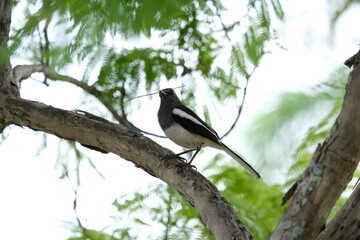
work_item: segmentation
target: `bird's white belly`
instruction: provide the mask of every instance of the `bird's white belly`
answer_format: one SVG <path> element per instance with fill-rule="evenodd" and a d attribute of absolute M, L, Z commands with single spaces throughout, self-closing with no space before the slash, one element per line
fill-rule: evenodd
<path fill-rule="evenodd" d="M 185 148 L 192 149 L 196 149 L 199 144 L 202 145 L 207 145 L 205 144 L 208 140 L 207 139 L 198 135 L 192 133 L 186 130 L 180 125 L 176 123 L 175 123 L 164 131 L 165 135 L 172 141 L 177 144 Z"/>

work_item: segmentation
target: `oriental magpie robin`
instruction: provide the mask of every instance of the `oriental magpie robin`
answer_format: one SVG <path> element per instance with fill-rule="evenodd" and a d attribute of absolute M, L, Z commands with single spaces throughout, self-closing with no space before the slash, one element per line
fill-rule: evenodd
<path fill-rule="evenodd" d="M 202 147 L 208 146 L 225 151 L 228 154 L 239 163 L 251 174 L 256 178 L 260 178 L 260 175 L 244 160 L 237 154 L 220 141 L 218 134 L 208 125 L 202 120 L 191 110 L 181 103 L 181 102 L 172 88 L 167 88 L 160 91 L 159 94 L 161 101 L 160 107 L 158 113 L 158 120 L 161 127 L 167 137 L 175 143 L 189 150 L 175 155 L 179 156 L 187 152 L 196 151 L 191 159 L 188 163 L 189 165 L 193 160 Z"/>

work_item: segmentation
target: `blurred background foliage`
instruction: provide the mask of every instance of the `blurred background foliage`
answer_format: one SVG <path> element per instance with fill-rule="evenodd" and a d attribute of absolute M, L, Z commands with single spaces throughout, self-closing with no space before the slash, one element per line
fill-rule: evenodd
<path fill-rule="evenodd" d="M 183 101 L 194 108 L 200 78 L 206 88 L 200 90 L 210 96 L 217 105 L 231 99 L 243 99 L 246 93 L 247 85 L 256 69 L 260 67 L 261 60 L 272 48 L 268 46 L 283 48 L 277 41 L 277 32 L 272 23 L 282 21 L 285 15 L 280 0 L 249 0 L 241 15 L 240 21 L 225 24 L 221 17 L 227 13 L 220 0 L 175 0 L 171 1 L 157 0 L 95 0 L 89 1 L 67 0 L 31 0 L 14 2 L 14 8 L 22 8 L 24 19 L 21 24 L 12 25 L 10 48 L 13 58 L 19 58 L 33 64 L 42 64 L 60 72 L 80 65 L 85 67 L 79 80 L 86 85 L 83 106 L 91 105 L 90 96 L 95 96 L 101 107 L 91 112 L 117 121 L 139 130 L 127 120 L 132 111 L 132 106 L 124 103 L 141 94 L 158 91 L 162 82 L 178 80 L 185 85 L 181 90 Z M 266 109 L 253 120 L 246 134 L 249 144 L 264 169 L 271 171 L 286 164 L 287 174 L 277 180 L 285 185 L 269 185 L 254 179 L 236 166 L 221 164 L 218 155 L 204 168 L 210 179 L 222 192 L 257 239 L 267 239 L 281 215 L 284 208 L 279 205 L 285 189 L 289 187 L 307 165 L 317 144 L 327 137 L 341 107 L 348 70 L 341 67 L 329 75 L 329 79 L 307 92 L 287 92 L 280 95 L 276 104 Z M 214 239 L 203 226 L 198 212 L 170 187 L 163 184 L 154 184 L 120 197 L 112 203 L 119 213 L 113 217 L 114 224 L 99 230 L 88 229 L 79 222 L 68 224 L 74 233 L 72 240 L 89 239 L 136 239 L 139 234 L 137 230 L 144 226 L 162 229 L 161 234 L 149 236 L 149 239 Z M 64 169 L 64 178 L 68 177 L 67 170 L 70 164 L 63 155 L 75 154 L 78 176 L 80 172 L 80 162 L 86 160 L 96 169 L 90 158 L 86 157 L 74 142 L 59 143 L 59 167 Z M 332 27 L 336 24 L 339 17 L 358 1 L 352 0 L 342 1 L 328 0 L 332 10 Z M 220 53 L 229 50 L 228 69 L 220 66 L 215 62 Z M 210 113 L 205 105 L 196 107 L 203 110 L 203 115 L 208 121 Z M 340 199 L 334 211 L 340 207 L 345 199 Z M 141 41 L 150 42 L 150 46 L 142 47 Z M 43 147 L 47 147 L 45 135 Z M 288 136 L 295 136 L 292 142 Z M 79 176 L 75 183 L 80 184 Z"/>

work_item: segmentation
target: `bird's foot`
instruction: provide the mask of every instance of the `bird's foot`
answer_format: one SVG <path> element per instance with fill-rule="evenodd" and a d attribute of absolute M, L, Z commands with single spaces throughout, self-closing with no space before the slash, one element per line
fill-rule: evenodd
<path fill-rule="evenodd" d="M 177 171 L 178 173 L 182 172 L 185 168 L 189 167 L 195 170 L 196 172 L 197 170 L 197 169 L 195 165 L 191 165 L 191 162 L 184 162 L 186 163 L 181 163 L 176 165 L 178 169 Z"/>
<path fill-rule="evenodd" d="M 187 164 L 187 160 L 184 158 L 176 154 L 169 154 L 165 155 L 162 159 L 163 161 L 173 159 L 178 159 L 182 161 L 184 163 L 182 164 Z"/>
<path fill-rule="evenodd" d="M 176 164 L 176 166 L 178 169 L 178 173 L 183 171 L 186 167 L 190 167 L 197 171 L 197 169 L 195 165 L 191 165 L 191 161 L 188 162 L 185 158 L 182 157 L 177 154 L 167 154 L 169 155 L 165 155 L 162 159 L 162 161 L 164 161 L 172 159 L 178 159 L 182 162 Z"/>

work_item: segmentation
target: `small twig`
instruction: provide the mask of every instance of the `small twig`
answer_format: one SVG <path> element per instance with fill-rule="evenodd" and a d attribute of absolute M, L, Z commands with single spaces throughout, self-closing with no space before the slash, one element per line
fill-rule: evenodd
<path fill-rule="evenodd" d="M 158 93 L 160 92 L 153 92 L 155 93 L 151 93 L 137 96 L 133 98 L 123 102 L 124 103 L 130 102 L 131 101 L 135 99 L 147 96 L 150 96 Z"/>
<path fill-rule="evenodd" d="M 147 96 L 149 96 L 159 93 L 159 91 L 157 92 L 151 93 L 137 96 L 133 98 L 126 101 L 123 102 L 125 103 L 129 102 L 135 99 Z M 182 85 L 174 88 L 172 89 L 176 89 L 184 87 L 186 85 Z"/>
<path fill-rule="evenodd" d="M 45 22 L 45 25 L 43 31 L 45 41 L 44 46 L 44 52 L 42 53 L 43 55 L 43 59 L 45 59 L 45 63 L 44 61 L 43 65 L 48 66 L 49 66 L 50 62 L 49 57 L 49 48 L 50 44 L 48 34 L 48 27 L 50 23 L 51 19 L 51 17 L 48 17 Z M 48 85 L 47 80 L 49 79 L 45 76 L 44 80 L 44 84 L 47 85 Z"/>
<path fill-rule="evenodd" d="M 237 123 L 239 119 L 242 112 L 243 107 L 245 100 L 247 92 L 248 83 L 256 68 L 257 67 L 254 67 L 251 73 L 247 76 L 246 81 L 245 87 L 243 89 L 243 95 L 241 104 L 238 109 L 237 115 L 233 123 L 227 132 L 222 136 L 219 138 L 221 139 L 225 137 L 233 130 Z M 220 11 L 214 1 L 213 3 L 216 10 L 216 16 L 219 18 L 223 29 L 221 29 L 225 32 L 225 36 L 230 43 L 231 43 L 231 40 L 229 36 L 229 31 L 225 24 L 224 23 L 221 16 Z"/>
<path fill-rule="evenodd" d="M 220 11 L 218 7 L 214 1 L 213 0 L 213 4 L 216 10 L 216 16 L 220 19 L 220 23 L 221 23 L 223 29 L 221 29 L 225 32 L 225 36 L 230 43 L 231 43 L 231 40 L 229 36 L 229 31 L 225 24 L 224 23 L 221 16 Z"/>
<path fill-rule="evenodd" d="M 40 61 L 41 65 L 45 65 L 43 57 L 44 57 L 44 47 L 42 43 L 42 39 L 41 32 L 39 26 L 40 25 L 37 25 L 37 29 L 39 40 L 39 47 L 41 55 L 40 58 L 41 56 Z"/>
<path fill-rule="evenodd" d="M 281 206 L 282 206 L 292 197 L 295 192 L 297 188 L 298 184 L 296 181 L 286 193 L 282 199 Z"/>
<path fill-rule="evenodd" d="M 48 55 L 50 47 L 50 43 L 48 35 L 48 28 L 51 21 L 51 16 L 47 18 L 45 22 L 45 25 L 43 30 L 45 42 L 44 47 L 45 61 L 45 65 L 48 66 L 49 66 L 50 61 L 49 59 L 49 55 Z"/>
<path fill-rule="evenodd" d="M 31 74 L 37 72 L 41 72 L 48 78 L 55 81 L 59 80 L 71 83 L 79 87 L 91 95 L 95 97 L 107 108 L 115 119 L 120 123 L 128 127 L 136 130 L 140 132 L 148 135 L 157 137 L 161 138 L 165 138 L 167 137 L 148 132 L 141 129 L 137 127 L 126 119 L 125 115 L 121 116 L 113 106 L 100 98 L 103 93 L 95 87 L 87 85 L 86 83 L 65 75 L 58 74 L 47 66 L 39 65 L 17 65 L 13 70 L 14 80 L 18 83 L 25 79 L 30 78 Z"/>
<path fill-rule="evenodd" d="M 243 107 L 245 102 L 247 91 L 249 81 L 254 72 L 255 72 L 256 68 L 255 66 L 252 71 L 247 78 L 246 81 L 245 87 L 243 89 L 243 93 L 242 102 L 240 106 L 239 107 L 237 115 L 233 123 L 227 132 L 222 136 L 219 138 L 221 139 L 225 137 L 233 130 L 239 119 L 242 112 Z"/>
<path fill-rule="evenodd" d="M 37 29 L 39 37 L 39 41 L 40 57 L 40 62 L 42 66 L 46 66 L 48 65 L 48 61 L 45 60 L 45 54 L 46 56 L 45 52 L 46 52 L 42 39 L 42 37 L 41 32 L 39 28 L 39 25 L 37 25 Z M 49 85 L 47 82 L 47 77 L 48 76 L 44 75 L 44 80 L 42 81 L 46 86 L 50 86 Z"/>
<path fill-rule="evenodd" d="M 74 197 L 73 206 L 74 213 L 79 226 L 81 229 L 85 229 L 84 228 L 81 222 L 77 212 L 77 186 L 76 188 L 72 181 L 68 173 L 68 171 L 65 167 L 66 170 L 64 174 L 64 175 L 68 180 L 74 193 Z"/>
<path fill-rule="evenodd" d="M 42 33 L 43 33 L 43 37 L 39 28 L 39 24 L 37 25 L 37 29 L 39 37 L 39 47 L 41 56 L 40 57 L 40 61 L 42 66 L 49 66 L 49 61 L 50 63 L 48 52 L 49 54 L 49 49 L 50 43 L 48 35 L 48 28 L 51 21 L 51 17 L 48 17 L 45 22 L 45 24 Z M 47 86 L 49 86 L 49 84 L 47 82 L 48 77 L 45 74 L 44 77 L 43 83 Z M 43 39 L 44 37 L 44 41 Z"/>
<path fill-rule="evenodd" d="M 126 122 L 134 128 L 138 130 L 139 132 L 152 136 L 160 138 L 168 138 L 165 136 L 159 135 L 149 132 L 143 130 L 137 127 L 127 119 L 125 111 L 124 105 L 126 102 L 124 100 L 126 94 L 125 89 L 124 85 L 120 93 L 120 107 L 123 115 Z M 152 95 L 157 93 L 152 93 L 154 94 L 149 94 Z M 139 97 L 135 97 L 137 98 L 141 97 L 140 95 Z M 147 95 L 142 95 L 145 96 Z M 133 99 L 129 100 L 130 101 Z"/>

